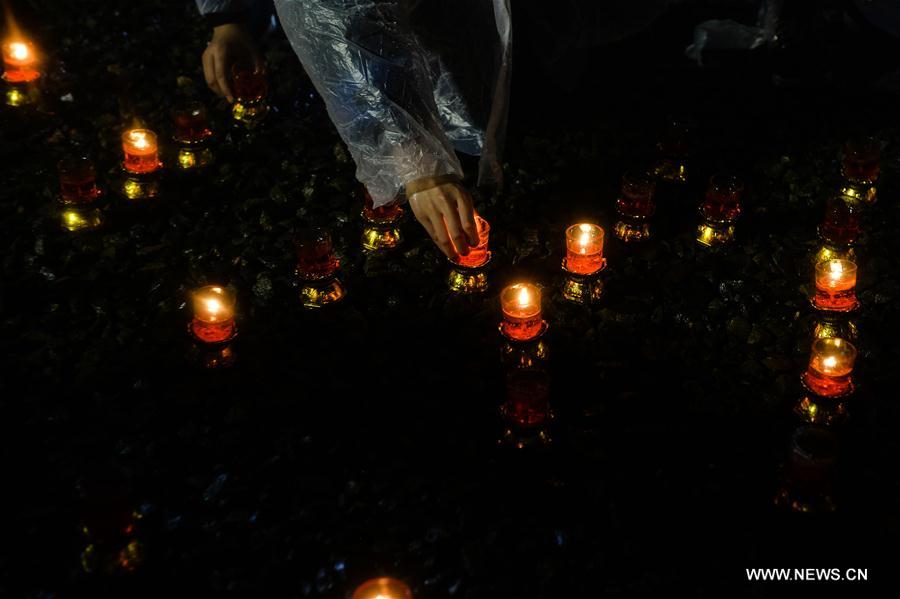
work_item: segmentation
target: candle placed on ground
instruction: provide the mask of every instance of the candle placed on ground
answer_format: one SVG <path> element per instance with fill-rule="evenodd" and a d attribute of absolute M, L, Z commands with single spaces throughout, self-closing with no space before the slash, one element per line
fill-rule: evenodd
<path fill-rule="evenodd" d="M 566 260 L 566 269 L 574 274 L 590 275 L 602 269 L 604 262 L 603 256 L 604 230 L 597 225 L 585 223 L 569 226 L 566 232 L 566 245 L 567 249 Z"/>
<path fill-rule="evenodd" d="M 366 219 L 375 224 L 389 224 L 394 222 L 402 215 L 403 211 L 402 207 L 396 203 L 387 204 L 378 207 L 374 207 L 374 201 L 367 189 L 364 189 L 364 215 Z"/>
<path fill-rule="evenodd" d="M 234 319 L 235 307 L 235 297 L 230 291 L 220 286 L 210 285 L 198 289 L 192 293 L 193 311 L 193 318 L 190 328 L 192 334 L 199 340 L 206 343 L 219 343 L 230 340 L 237 331 Z"/>
<path fill-rule="evenodd" d="M 856 183 L 868 184 L 876 181 L 880 171 L 880 155 L 881 149 L 879 141 L 872 137 L 862 137 L 846 142 L 842 166 L 843 175 L 850 181 Z"/>
<path fill-rule="evenodd" d="M 327 279 L 334 275 L 339 265 L 338 261 L 333 248 L 332 239 L 329 232 L 321 229 L 310 229 L 302 232 L 296 241 L 296 246 L 298 262 L 296 272 L 304 280 L 313 281 Z"/>
<path fill-rule="evenodd" d="M 96 174 L 92 161 L 85 157 L 70 157 L 62 160 L 58 163 L 58 171 L 60 187 L 60 196 L 63 203 L 68 204 L 89 204 L 93 202 L 99 197 L 100 193 L 96 183 Z"/>
<path fill-rule="evenodd" d="M 506 287 L 501 293 L 500 297 L 503 316 L 501 330 L 508 338 L 519 341 L 526 341 L 536 338 L 543 331 L 543 324 L 541 310 L 541 291 L 537 286 L 527 283 L 518 283 Z"/>
<path fill-rule="evenodd" d="M 351 599 L 413 599 L 412 592 L 408 585 L 398 579 L 387 577 L 381 577 L 366 581 L 355 590 Z"/>
<path fill-rule="evenodd" d="M 24 83 L 36 80 L 40 77 L 40 73 L 37 69 L 37 55 L 33 45 L 29 41 L 19 40 L 12 40 L 3 44 L 2 51 L 4 67 L 3 79 L 10 83 Z"/>
<path fill-rule="evenodd" d="M 741 198 L 743 191 L 743 184 L 738 177 L 728 174 L 716 174 L 710 178 L 705 197 L 701 207 L 701 214 L 705 220 L 715 222 L 730 222 L 736 219 L 741 211 Z"/>
<path fill-rule="evenodd" d="M 649 173 L 641 171 L 628 171 L 622 176 L 621 193 L 617 203 L 617 207 L 620 214 L 627 217 L 643 219 L 651 216 L 655 210 L 654 196 L 655 188 L 655 182 Z"/>
<path fill-rule="evenodd" d="M 823 338 L 814 340 L 808 369 L 804 375 L 804 381 L 810 390 L 820 396 L 827 397 L 837 397 L 845 394 L 852 389 L 852 380 L 851 376 L 857 354 L 856 348 L 849 342 L 840 338 Z"/>
<path fill-rule="evenodd" d="M 861 206 L 857 199 L 849 196 L 840 195 L 829 198 L 826 205 L 825 218 L 819 229 L 819 235 L 827 243 L 839 246 L 846 246 L 855 243 L 860 233 L 860 226 Z"/>
<path fill-rule="evenodd" d="M 261 65 L 246 63 L 235 63 L 232 67 L 232 79 L 234 86 L 235 98 L 240 102 L 251 103 L 257 103 L 263 101 L 267 94 L 267 83 L 265 66 Z"/>
<path fill-rule="evenodd" d="M 814 306 L 822 310 L 837 311 L 850 311 L 856 307 L 857 301 L 855 290 L 857 278 L 857 267 L 855 263 L 849 260 L 841 259 L 831 259 L 817 264 L 815 270 L 815 280 L 816 292 L 813 300 Z"/>
<path fill-rule="evenodd" d="M 460 266 L 471 268 L 476 268 L 485 264 L 488 259 L 488 250 L 490 230 L 490 226 L 488 222 L 477 214 L 475 217 L 476 225 L 479 241 L 477 247 L 470 247 L 469 252 L 466 256 L 458 254 L 453 261 Z"/>
<path fill-rule="evenodd" d="M 184 144 L 197 144 L 207 140 L 212 136 L 212 131 L 209 126 L 205 107 L 200 101 L 189 101 L 174 108 L 172 113 L 175 127 L 174 137 L 175 141 Z"/>
<path fill-rule="evenodd" d="M 156 171 L 160 166 L 156 133 L 148 129 L 135 128 L 122 133 L 122 144 L 124 155 L 124 168 L 129 172 L 137 174 L 146 174 Z"/>

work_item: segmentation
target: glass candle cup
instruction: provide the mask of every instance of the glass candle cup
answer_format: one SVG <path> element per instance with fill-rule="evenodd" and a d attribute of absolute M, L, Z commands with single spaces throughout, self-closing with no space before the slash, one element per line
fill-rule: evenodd
<path fill-rule="evenodd" d="M 604 230 L 597 225 L 586 223 L 569 226 L 566 231 L 566 269 L 572 273 L 586 275 L 592 274 L 603 268 L 604 262 L 603 256 Z"/>
<path fill-rule="evenodd" d="M 412 593 L 409 587 L 403 582 L 397 579 L 388 577 L 381 577 L 366 581 L 355 590 L 351 599 L 413 599 Z"/>
<path fill-rule="evenodd" d="M 194 144 L 203 142 L 212 136 L 212 131 L 209 126 L 205 107 L 200 101 L 188 101 L 175 107 L 172 112 L 175 129 L 174 136 L 175 141 L 184 144 Z"/>
<path fill-rule="evenodd" d="M 190 327 L 191 332 L 195 338 L 205 343 L 221 343 L 229 340 L 236 334 L 236 327 L 234 318 L 236 301 L 233 293 L 220 286 L 210 285 L 199 288 L 192 293 L 193 317 Z"/>
<path fill-rule="evenodd" d="M 617 209 L 622 216 L 639 219 L 646 218 L 652 215 L 655 210 L 654 196 L 655 190 L 655 181 L 649 173 L 642 171 L 628 171 L 622 176 L 621 193 L 617 203 Z"/>
<path fill-rule="evenodd" d="M 813 302 L 815 307 L 822 310 L 837 311 L 851 311 L 858 305 L 855 291 L 857 279 L 857 266 L 853 261 L 844 259 L 830 259 L 817 264 L 815 268 L 815 284 L 816 290 Z"/>
<path fill-rule="evenodd" d="M 400 205 L 395 203 L 374 207 L 374 202 L 368 191 L 364 189 L 364 215 L 366 219 L 375 224 L 388 224 L 392 223 L 398 219 L 402 213 L 402 209 Z"/>
<path fill-rule="evenodd" d="M 122 133 L 122 144 L 124 155 L 124 168 L 129 172 L 137 174 L 146 174 L 156 171 L 160 166 L 156 133 L 148 129 L 132 129 Z"/>
<path fill-rule="evenodd" d="M 297 273 L 300 278 L 311 281 L 327 279 L 333 276 L 339 265 L 333 246 L 331 235 L 328 231 L 316 228 L 302 231 L 296 241 L 297 259 Z"/>
<path fill-rule="evenodd" d="M 24 83 L 36 80 L 41 76 L 37 68 L 37 55 L 33 45 L 29 42 L 20 40 L 14 40 L 2 44 L 2 53 L 4 68 L 3 79 L 10 83 Z"/>
<path fill-rule="evenodd" d="M 500 330 L 509 338 L 518 341 L 526 341 L 531 340 L 539 336 L 543 329 L 543 323 L 541 311 L 541 291 L 537 286 L 527 283 L 519 283 L 508 286 L 502 291 L 500 296 L 503 319 Z"/>
<path fill-rule="evenodd" d="M 804 377 L 804 382 L 809 389 L 818 395 L 824 397 L 839 397 L 852 390 L 852 373 L 857 355 L 857 349 L 849 342 L 840 338 L 820 338 L 813 342 L 809 365 Z"/>
<path fill-rule="evenodd" d="M 786 472 L 788 480 L 797 491 L 823 491 L 828 489 L 832 484 L 835 471 L 837 452 L 837 440 L 833 433 L 821 427 L 815 426 L 802 426 L 796 430 L 792 436 L 790 452 Z"/>
<path fill-rule="evenodd" d="M 267 96 L 267 87 L 266 68 L 262 65 L 243 62 L 237 62 L 232 67 L 232 78 L 235 96 L 238 101 L 248 103 L 255 103 L 262 102 Z"/>
<path fill-rule="evenodd" d="M 60 196 L 63 203 L 68 204 L 89 204 L 95 201 L 99 196 L 100 192 L 96 184 L 96 175 L 94 165 L 90 159 L 81 156 L 64 158 L 58 164 L 58 170 L 60 189 Z"/>
<path fill-rule="evenodd" d="M 553 417 L 550 405 L 550 379 L 547 373 L 540 370 L 514 369 L 506 376 L 506 400 L 501 407 L 500 413 L 509 423 L 522 427 L 541 426 Z"/>
<path fill-rule="evenodd" d="M 471 268 L 476 268 L 484 265 L 488 259 L 488 250 L 490 230 L 490 226 L 488 222 L 480 216 L 476 214 L 475 219 L 479 241 L 477 247 L 471 247 L 467 255 L 457 254 L 453 262 L 461 266 Z"/>
<path fill-rule="evenodd" d="M 860 214 L 861 208 L 859 202 L 850 196 L 832 196 L 827 202 L 824 220 L 819 228 L 820 237 L 826 242 L 834 245 L 843 246 L 851 245 L 857 241 L 860 233 Z"/>
<path fill-rule="evenodd" d="M 861 137 L 847 141 L 845 146 L 842 167 L 842 171 L 845 178 L 855 183 L 870 184 L 877 180 L 880 169 L 880 154 L 881 150 L 879 141 L 872 137 Z"/>
<path fill-rule="evenodd" d="M 736 176 L 729 174 L 716 174 L 710 178 L 705 197 L 701 207 L 701 214 L 705 220 L 716 222 L 733 222 L 741 212 L 741 199 L 744 187 L 742 181 Z"/>

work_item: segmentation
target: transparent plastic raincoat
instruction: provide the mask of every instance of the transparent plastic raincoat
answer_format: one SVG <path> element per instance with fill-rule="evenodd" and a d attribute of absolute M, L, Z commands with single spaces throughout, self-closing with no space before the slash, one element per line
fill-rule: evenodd
<path fill-rule="evenodd" d="M 464 173 L 454 151 L 480 156 L 478 184 L 501 183 L 500 152 L 506 125 L 511 63 L 511 35 L 510 0 L 275 0 L 276 10 L 287 37 L 327 107 L 329 115 L 357 164 L 357 178 L 367 187 L 377 207 L 394 201 L 406 183 L 424 177 Z M 248 9 L 254 0 L 196 0 L 201 14 L 235 13 Z"/>

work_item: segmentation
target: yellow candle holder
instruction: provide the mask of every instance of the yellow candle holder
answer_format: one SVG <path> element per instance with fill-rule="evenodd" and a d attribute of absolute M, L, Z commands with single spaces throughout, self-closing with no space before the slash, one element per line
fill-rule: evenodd
<path fill-rule="evenodd" d="M 848 416 L 846 402 L 841 399 L 824 398 L 811 393 L 803 396 L 794 408 L 794 413 L 805 423 L 827 426 L 837 425 L 845 421 Z"/>
<path fill-rule="evenodd" d="M 841 194 L 849 197 L 868 205 L 874 204 L 877 200 L 877 188 L 874 182 L 868 183 L 846 182 L 840 189 Z"/>
<path fill-rule="evenodd" d="M 302 304 L 305 308 L 321 308 L 341 301 L 346 295 L 346 290 L 342 284 L 336 277 L 327 281 L 312 283 L 314 282 L 304 282 L 301 286 L 300 293 L 300 297 Z"/>
<path fill-rule="evenodd" d="M 484 293 L 489 288 L 487 270 L 492 258 L 492 254 L 488 250 L 487 257 L 484 263 L 476 267 L 469 267 L 458 264 L 452 260 L 448 259 L 450 266 L 448 277 L 448 288 L 451 292 L 459 294 L 477 294 Z"/>
<path fill-rule="evenodd" d="M 377 252 L 388 251 L 397 248 L 402 242 L 402 233 L 399 225 L 403 214 L 402 208 L 397 208 L 396 215 L 390 219 L 378 219 L 370 217 L 365 209 L 361 212 L 364 223 L 361 239 L 363 249 L 368 252 Z"/>
<path fill-rule="evenodd" d="M 176 163 L 178 168 L 184 171 L 198 169 L 208 166 L 214 162 L 214 155 L 212 151 L 209 147 L 185 147 L 179 148 L 176 159 Z"/>
<path fill-rule="evenodd" d="M 812 263 L 817 264 L 835 259 L 841 259 L 857 262 L 857 255 L 854 247 L 840 247 L 823 243 L 813 256 Z"/>
<path fill-rule="evenodd" d="M 651 230 L 648 220 L 643 218 L 623 218 L 614 224 L 613 231 L 616 237 L 625 243 L 641 241 L 651 238 Z"/>
<path fill-rule="evenodd" d="M 855 344 L 859 338 L 857 322 L 847 317 L 847 313 L 839 313 L 819 312 L 813 322 L 812 335 L 813 339 L 838 338 L 845 339 Z"/>
<path fill-rule="evenodd" d="M 194 340 L 189 351 L 188 357 L 190 362 L 206 370 L 215 370 L 233 367 L 237 360 L 237 355 L 235 351 L 233 341 L 229 341 L 217 344 L 207 344 Z"/>
<path fill-rule="evenodd" d="M 65 231 L 74 232 L 100 228 L 103 224 L 103 216 L 98 208 L 66 206 L 61 213 L 61 226 Z"/>
<path fill-rule="evenodd" d="M 730 243 L 734 240 L 735 234 L 735 223 L 725 222 L 703 221 L 697 228 L 696 237 L 697 242 L 706 247 L 715 247 Z"/>
<path fill-rule="evenodd" d="M 602 274 L 606 269 L 607 263 L 603 257 L 602 266 L 596 271 L 589 274 L 573 273 L 568 267 L 566 258 L 563 258 L 561 267 L 566 276 L 563 282 L 563 297 L 568 301 L 580 304 L 590 304 L 598 301 L 603 297 L 604 285 Z"/>
<path fill-rule="evenodd" d="M 264 100 L 258 101 L 249 101 L 236 99 L 232 107 L 232 116 L 234 120 L 249 129 L 255 128 L 264 120 L 269 111 L 269 106 Z"/>
<path fill-rule="evenodd" d="M 687 168 L 686 161 L 666 158 L 660 160 L 654 168 L 653 173 L 657 178 L 670 183 L 682 184 L 687 182 Z"/>
<path fill-rule="evenodd" d="M 29 83 L 6 83 L 6 87 L 4 97 L 5 104 L 13 108 L 18 108 L 38 104 L 40 97 L 40 93 L 38 87 L 33 81 Z"/>
<path fill-rule="evenodd" d="M 160 179 L 162 168 L 150 173 L 135 173 L 128 171 L 122 167 L 123 177 L 118 187 L 119 193 L 129 201 L 138 202 L 152 199 L 158 197 L 160 190 Z"/>
<path fill-rule="evenodd" d="M 511 342 L 505 340 L 501 347 L 501 363 L 508 369 L 517 369 L 524 370 L 537 368 L 541 368 L 545 365 L 549 358 L 549 348 L 545 340 L 539 339 L 529 342 Z"/>

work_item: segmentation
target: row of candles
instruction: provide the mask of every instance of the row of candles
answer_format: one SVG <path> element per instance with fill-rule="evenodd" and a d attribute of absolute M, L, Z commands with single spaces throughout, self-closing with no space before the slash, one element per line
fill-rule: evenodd
<path fill-rule="evenodd" d="M 876 185 L 879 173 L 880 144 L 874 138 L 862 138 L 847 143 L 841 167 L 843 182 L 838 193 L 826 202 L 825 216 L 818 228 L 818 235 L 823 244 L 814 257 L 814 273 L 815 289 L 811 302 L 818 315 L 807 367 L 800 377 L 806 392 L 793 410 L 807 424 L 795 430 L 792 436 L 789 456 L 784 469 L 783 484 L 774 497 L 777 505 L 801 512 L 836 510 L 832 488 L 837 458 L 838 438 L 829 428 L 847 416 L 846 400 L 856 392 L 853 376 L 858 351 L 853 342 L 856 338 L 856 328 L 850 317 L 859 307 L 856 293 L 857 271 L 854 247 L 861 233 L 860 218 L 865 207 L 876 201 Z"/>

